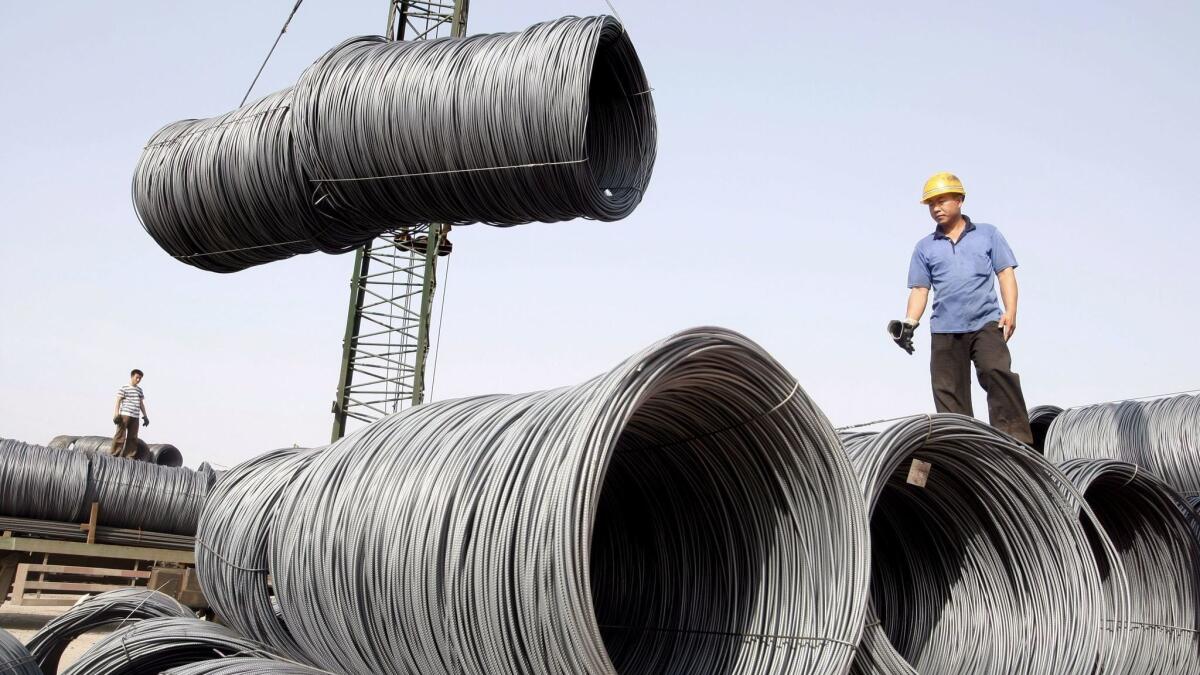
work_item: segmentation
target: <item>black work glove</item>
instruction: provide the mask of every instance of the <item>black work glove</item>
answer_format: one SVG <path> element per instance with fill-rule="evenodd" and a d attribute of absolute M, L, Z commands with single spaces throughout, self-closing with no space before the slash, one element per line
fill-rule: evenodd
<path fill-rule="evenodd" d="M 910 354 L 914 353 L 913 337 L 916 329 L 920 324 L 917 322 L 893 320 L 888 323 L 887 329 L 889 334 L 898 346 Z"/>
<path fill-rule="evenodd" d="M 113 417 L 113 423 L 119 425 L 121 424 L 121 418 L 118 414 Z"/>
<path fill-rule="evenodd" d="M 149 423 L 149 418 L 147 417 L 143 417 L 142 420 L 142 426 L 147 427 L 148 427 Z"/>

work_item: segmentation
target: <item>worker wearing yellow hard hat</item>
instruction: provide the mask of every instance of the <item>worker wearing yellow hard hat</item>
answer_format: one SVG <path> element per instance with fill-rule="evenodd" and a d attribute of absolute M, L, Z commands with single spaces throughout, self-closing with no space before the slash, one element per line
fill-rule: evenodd
<path fill-rule="evenodd" d="M 1029 445 L 1033 440 L 1019 377 L 1012 369 L 1008 343 L 1016 329 L 1018 291 L 1015 270 L 1017 262 L 1008 242 L 994 225 L 974 222 L 961 211 L 967 193 L 960 178 L 950 172 L 939 172 L 927 179 L 920 198 L 937 226 L 918 241 L 911 256 L 908 277 L 909 295 L 905 320 L 889 322 L 888 330 L 895 342 L 912 355 L 913 337 L 933 290 L 933 309 L 930 321 L 931 339 L 931 381 L 936 411 L 973 415 L 971 396 L 971 365 L 974 361 L 976 377 L 987 394 L 990 424 Z M 1004 310 L 996 298 L 997 280 Z"/>

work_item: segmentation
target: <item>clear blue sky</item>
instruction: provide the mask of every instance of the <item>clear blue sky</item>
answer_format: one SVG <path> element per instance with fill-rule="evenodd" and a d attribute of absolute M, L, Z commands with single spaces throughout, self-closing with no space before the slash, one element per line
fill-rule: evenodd
<path fill-rule="evenodd" d="M 718 324 L 744 332 L 776 354 L 838 425 L 933 409 L 928 387 L 928 332 L 922 326 L 916 357 L 906 356 L 884 336 L 884 323 L 903 314 L 906 266 L 914 242 L 933 227 L 917 196 L 927 174 L 951 169 L 967 183 L 966 214 L 1001 227 L 1020 260 L 1020 325 L 1011 346 L 1029 403 L 1072 404 L 1200 387 L 1196 204 L 1200 179 L 1200 6 L 1193 2 L 961 3 L 949 10 L 901 3 L 754 3 L 736 11 L 729 2 L 621 2 L 617 3 L 654 87 L 660 130 L 659 161 L 645 201 L 631 217 L 615 225 L 584 221 L 503 229 L 474 226 L 456 229 L 434 397 L 531 390 L 578 382 L 666 334 L 698 324 Z M 87 3 L 6 1 L 0 10 L 0 435 L 43 444 L 56 434 L 109 434 L 114 393 L 132 367 L 141 367 L 153 424 L 142 437 L 178 444 L 192 465 L 203 459 L 229 464 L 276 446 L 327 442 L 353 256 L 309 255 L 227 276 L 202 272 L 169 259 L 140 228 L 129 198 L 131 172 L 147 137 L 168 121 L 223 113 L 236 106 L 293 0 Z M 291 83 L 308 63 L 349 35 L 381 32 L 385 0 L 306 0 L 255 92 L 262 95 Z M 606 13 L 604 2 L 474 0 L 469 32 L 509 31 L 561 15 Z M 976 390 L 976 414 L 987 417 L 983 394 Z"/>

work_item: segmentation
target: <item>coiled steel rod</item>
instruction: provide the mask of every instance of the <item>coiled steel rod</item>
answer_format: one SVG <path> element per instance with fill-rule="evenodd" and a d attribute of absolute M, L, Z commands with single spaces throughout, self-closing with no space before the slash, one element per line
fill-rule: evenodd
<path fill-rule="evenodd" d="M 0 439 L 0 514 L 4 515 L 70 522 L 79 522 L 84 517 L 89 477 L 89 458 L 85 454 L 61 450 L 56 450 L 8 439 Z"/>
<path fill-rule="evenodd" d="M 1186 500 L 1148 471 L 1118 460 L 1068 460 L 1060 467 L 1084 495 L 1105 533 L 1115 546 L 1126 574 L 1130 591 L 1128 654 L 1124 670 L 1112 670 L 1135 675 L 1150 673 L 1200 673 L 1200 544 L 1194 536 L 1199 518 L 1189 511 Z M 1100 560 L 1102 570 L 1106 570 L 1106 561 Z"/>
<path fill-rule="evenodd" d="M 1141 466 L 1184 495 L 1200 495 L 1200 395 L 1180 395 L 1148 401 L 1124 401 L 1069 409 L 1060 414 L 1049 428 L 1046 444 L 1046 454 L 1052 461 L 1061 462 L 1071 459 L 1113 459 Z"/>
<path fill-rule="evenodd" d="M 0 675 L 43 675 L 29 651 L 19 640 L 5 629 L 0 628 Z"/>
<path fill-rule="evenodd" d="M 235 657 L 201 662 L 164 671 L 163 675 L 336 675 L 329 672 L 286 661 L 253 658 Z"/>
<path fill-rule="evenodd" d="M 873 564 L 869 620 L 853 673 L 921 673 L 926 675 L 974 673 L 1028 673 L 1081 674 L 1120 671 L 1125 661 L 1124 631 L 1128 593 L 1121 561 L 1079 493 L 1061 473 L 1034 451 L 970 417 L 943 414 L 914 416 L 877 434 L 850 436 L 847 448 L 872 514 Z M 1103 581 L 1092 548 L 1107 562 L 1108 585 Z M 911 469 L 929 469 L 923 486 L 917 474 L 908 482 Z M 1080 519 L 1091 524 L 1099 534 L 1090 540 Z"/>
<path fill-rule="evenodd" d="M 145 229 L 165 251 L 186 263 L 211 271 L 230 272 L 310 251 L 340 252 L 356 248 L 388 230 L 432 222 L 506 225 L 584 218 L 611 221 L 626 217 L 640 202 L 650 179 L 656 151 L 656 123 L 650 88 L 630 39 L 615 18 L 569 17 L 536 25 L 522 32 L 394 43 L 377 37 L 353 38 L 332 49 L 305 71 L 296 85 L 220 117 L 172 123 L 152 136 L 139 161 L 133 181 L 134 204 Z"/>
<path fill-rule="evenodd" d="M 184 468 L 159 466 L 147 463 L 98 454 L 91 457 L 91 500 L 101 503 L 101 520 L 106 524 L 124 528 L 137 528 L 166 533 L 193 534 L 209 491 L 211 475 Z"/>
<path fill-rule="evenodd" d="M 193 613 L 173 598 L 160 592 L 143 588 L 126 588 L 102 593 L 84 600 L 50 621 L 29 640 L 28 647 L 36 662 L 43 672 L 52 674 L 58 672 L 60 658 L 70 642 L 83 633 L 108 626 L 119 626 L 151 618 L 168 617 L 194 617 Z"/>
<path fill-rule="evenodd" d="M 167 618 L 146 619 L 114 632 L 97 642 L 65 671 L 65 675 L 142 675 L 161 672 L 170 668 L 232 656 L 250 656 L 264 658 L 273 658 L 278 656 L 264 646 L 244 638 L 222 625 L 192 618 Z"/>
<path fill-rule="evenodd" d="M 1063 408 L 1053 405 L 1040 405 L 1029 409 L 1029 420 L 1033 437 L 1033 447 L 1044 455 L 1045 451 L 1045 443 L 1049 428 L 1058 415 L 1063 412 Z"/>
<path fill-rule="evenodd" d="M 284 487 L 270 525 L 267 562 L 283 622 L 306 662 L 346 675 L 409 673 L 845 673 L 863 631 L 869 552 L 865 514 L 855 477 L 827 419 L 786 371 L 750 340 L 723 329 L 700 328 L 675 335 L 632 357 L 611 372 L 574 387 L 514 396 L 490 396 L 430 403 L 384 419 L 325 448 Z M 261 596 L 261 578 L 205 585 L 217 604 Z M 198 558 L 202 578 L 229 573 L 230 562 L 250 569 L 259 565 L 253 544 L 227 542 L 222 550 L 251 552 L 206 571 L 207 557 Z M 205 523 L 245 502 L 239 480 L 207 504 Z M 270 513 L 268 497 L 248 509 Z"/>

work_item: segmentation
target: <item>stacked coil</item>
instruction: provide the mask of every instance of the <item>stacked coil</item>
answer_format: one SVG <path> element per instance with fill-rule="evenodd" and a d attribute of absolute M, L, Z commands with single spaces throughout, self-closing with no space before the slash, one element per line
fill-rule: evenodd
<path fill-rule="evenodd" d="M 1128 612 L 1129 648 L 1124 669 L 1111 671 L 1139 675 L 1146 673 L 1200 673 L 1200 544 L 1194 535 L 1200 519 L 1190 511 L 1186 501 L 1156 477 L 1134 465 L 1118 461 L 1077 459 L 1066 462 L 1060 467 L 1084 495 L 1103 531 L 1115 546 L 1128 581 L 1130 602 Z M 1105 588 L 1114 595 L 1120 592 L 1120 588 L 1109 588 L 1116 576 L 1108 574 Z M 1102 571 L 1108 571 L 1104 560 L 1099 560 Z"/>
<path fill-rule="evenodd" d="M 97 454 L 110 455 L 113 441 L 112 437 L 98 436 L 82 436 L 77 438 L 67 447 L 73 451 L 93 455 Z M 139 437 L 136 441 L 137 449 L 135 458 L 141 461 L 149 461 L 150 453 L 148 444 Z M 54 440 L 60 440 L 64 437 L 59 436 Z"/>
<path fill-rule="evenodd" d="M 89 484 L 89 457 L 83 454 L 52 449 L 8 439 L 0 439 L 0 515 L 70 522 L 78 522 L 84 518 Z"/>
<path fill-rule="evenodd" d="M 1049 428 L 1058 415 L 1063 412 L 1063 408 L 1053 405 L 1038 405 L 1029 410 L 1029 420 L 1033 438 L 1033 447 L 1045 455 L 1045 443 Z"/>
<path fill-rule="evenodd" d="M 175 467 L 181 467 L 183 464 L 183 457 L 181 451 L 175 446 L 171 444 L 148 444 L 149 461 L 154 464 L 162 466 Z"/>
<path fill-rule="evenodd" d="M 193 617 L 192 612 L 180 604 L 173 598 L 160 592 L 142 588 L 126 588 L 107 592 L 85 599 L 49 622 L 30 639 L 28 647 L 38 667 L 45 673 L 58 673 L 60 657 L 72 640 L 84 633 L 101 628 L 113 626 L 118 627 L 150 618 L 173 617 Z"/>
<path fill-rule="evenodd" d="M 7 675 L 43 675 L 33 657 L 23 644 L 14 636 L 4 629 L 0 627 L 0 674 Z"/>
<path fill-rule="evenodd" d="M 307 666 L 285 661 L 254 658 L 234 657 L 200 662 L 167 670 L 161 675 L 332 675 L 327 671 L 314 669 Z"/>
<path fill-rule="evenodd" d="M 1066 478 L 1034 451 L 975 419 L 955 414 L 913 416 L 877 434 L 852 436 L 846 448 L 858 473 L 871 516 L 873 565 L 867 629 L 854 664 L 853 673 L 922 673 L 927 675 L 973 673 L 1066 673 L 1120 672 L 1125 659 L 1123 626 L 1128 595 L 1120 559 L 1103 533 L 1090 539 L 1081 519 L 1102 533 L 1093 514 Z M 1092 550 L 1107 562 L 1108 581 L 1103 580 Z"/>
<path fill-rule="evenodd" d="M 360 246 L 387 230 L 427 223 L 487 223 L 497 225 L 560 221 L 580 217 L 610 221 L 628 216 L 641 200 L 650 178 L 656 151 L 656 123 L 650 89 L 633 45 L 619 23 L 610 17 L 566 17 L 515 33 L 391 43 L 377 37 L 353 38 L 334 48 L 306 70 L 296 85 L 218 118 L 175 122 L 156 133 L 140 157 L 133 181 L 134 204 L 145 229 L 166 252 L 185 262 L 210 271 L 229 272 L 311 251 L 341 252 Z"/>
<path fill-rule="evenodd" d="M 92 471 L 90 501 L 100 502 L 102 521 L 107 525 L 125 528 L 135 528 L 167 533 L 194 534 L 201 513 L 211 485 L 212 477 L 205 473 L 183 468 L 168 467 L 99 454 L 90 458 Z"/>
<path fill-rule="evenodd" d="M 656 672 L 845 673 L 863 630 L 869 554 L 865 515 L 853 472 L 828 421 L 785 370 L 747 338 L 721 329 L 705 328 L 680 333 L 627 360 L 613 371 L 575 387 L 515 396 L 489 396 L 427 404 L 381 420 L 311 456 L 296 478 L 266 487 L 266 463 L 300 460 L 279 455 L 263 460 L 262 477 L 252 467 L 227 478 L 206 508 L 204 530 L 243 504 L 246 526 L 269 527 L 267 565 L 284 626 L 306 662 L 337 673 Z M 215 564 L 205 553 L 197 560 L 210 600 L 227 606 L 253 596 L 265 629 L 270 631 L 259 578 L 222 582 L 235 565 L 263 574 L 253 538 L 224 545 L 237 556 Z M 247 499 L 251 483 L 280 491 L 278 507 L 268 498 Z"/>
<path fill-rule="evenodd" d="M 1200 495 L 1200 395 L 1180 395 L 1149 401 L 1128 401 L 1073 408 L 1059 414 L 1049 429 L 1046 444 L 1047 458 L 1060 463 L 1070 459 L 1109 459 L 1131 463 L 1145 468 L 1183 495 Z"/>
<path fill-rule="evenodd" d="M 143 675 L 160 672 L 176 667 L 233 656 L 250 656 L 270 659 L 278 656 L 264 646 L 239 636 L 229 629 L 216 623 L 190 618 L 167 617 L 146 619 L 114 632 L 94 644 L 65 671 L 65 675 Z"/>

